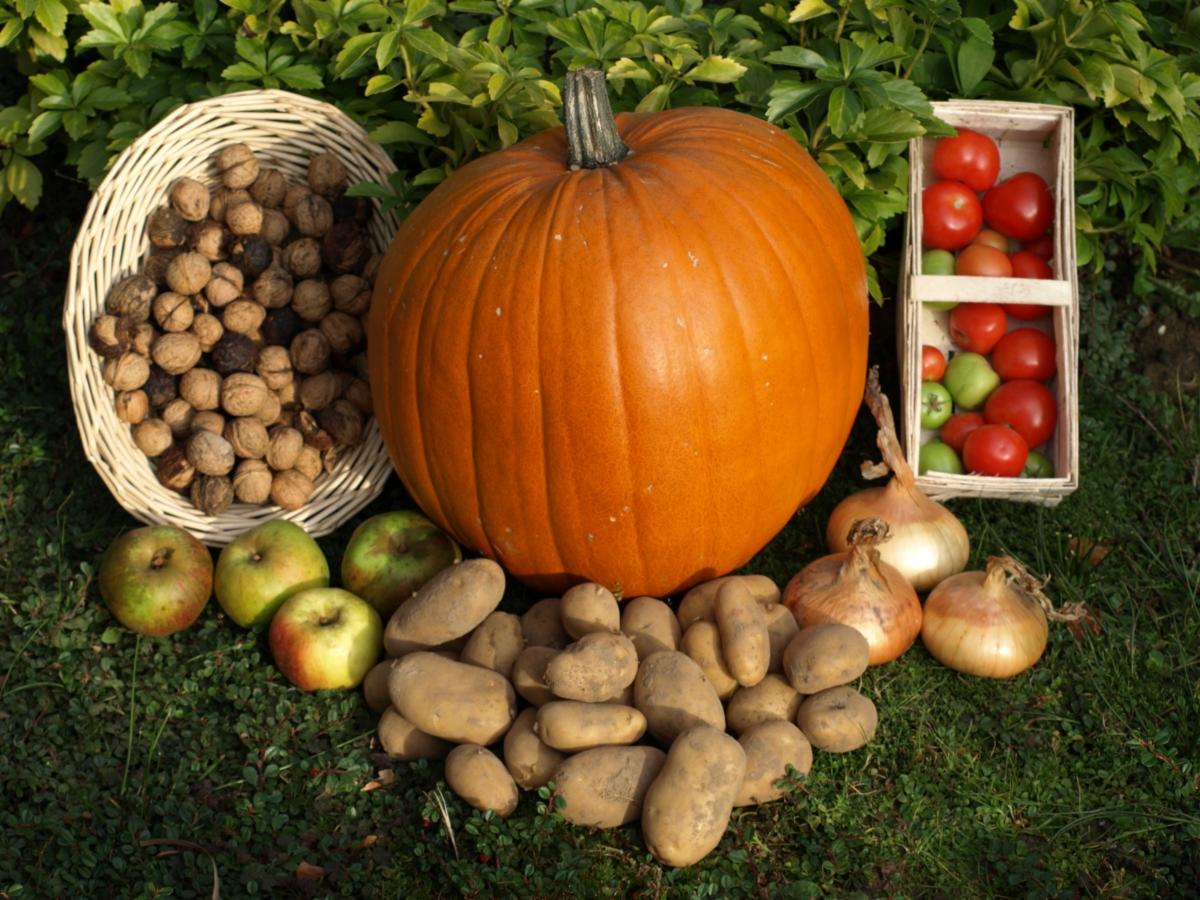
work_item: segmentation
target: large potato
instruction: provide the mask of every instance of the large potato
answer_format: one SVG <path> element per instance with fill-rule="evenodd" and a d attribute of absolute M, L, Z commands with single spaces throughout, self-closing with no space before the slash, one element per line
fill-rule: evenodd
<path fill-rule="evenodd" d="M 811 695 L 835 686 L 847 684 L 860 676 L 867 668 L 870 650 L 867 640 L 856 628 L 838 623 L 826 623 L 807 627 L 798 631 L 784 651 L 783 664 L 784 674 L 795 689 L 802 694 Z"/>
<path fill-rule="evenodd" d="M 768 671 L 774 673 L 779 673 L 783 671 L 782 661 L 784 652 L 787 646 L 800 629 L 792 611 L 782 603 L 764 605 L 764 615 L 767 621 L 771 651 L 771 656 Z"/>
<path fill-rule="evenodd" d="M 803 698 L 783 676 L 776 674 L 769 674 L 755 686 L 739 688 L 729 700 L 726 711 L 727 728 L 734 733 L 740 735 L 751 727 L 762 722 L 776 720 L 793 721 Z"/>
<path fill-rule="evenodd" d="M 815 747 L 830 752 L 849 752 L 860 748 L 873 738 L 878 723 L 877 709 L 872 701 L 849 686 L 840 686 L 825 690 L 805 699 L 797 712 L 796 723 Z"/>
<path fill-rule="evenodd" d="M 763 609 L 743 581 L 732 580 L 721 585 L 714 600 L 713 611 L 720 638 L 722 656 L 731 674 L 740 685 L 749 687 L 759 683 L 768 672 L 771 654 L 769 631 Z"/>
<path fill-rule="evenodd" d="M 415 652 L 397 660 L 389 676 L 389 692 L 393 707 L 416 727 L 429 734 L 457 743 L 475 743 L 486 745 L 498 740 L 508 729 L 516 715 L 516 696 L 512 685 L 500 673 L 468 664 L 449 660 L 430 652 Z"/>
<path fill-rule="evenodd" d="M 448 742 L 421 731 L 394 709 L 390 707 L 383 712 L 378 725 L 378 734 L 381 746 L 391 759 L 403 761 L 412 761 L 420 759 L 442 759 L 449 753 L 453 745 Z"/>
<path fill-rule="evenodd" d="M 646 846 L 659 862 L 672 866 L 689 866 L 702 859 L 718 845 L 726 829 L 746 772 L 746 756 L 742 746 L 732 737 L 708 725 L 700 725 L 682 733 L 671 746 L 661 770 L 644 797 L 641 823 Z"/>
<path fill-rule="evenodd" d="M 362 683 L 362 690 L 366 703 L 371 710 L 380 714 L 390 707 L 390 697 L 388 693 L 388 679 L 393 659 L 384 659 L 369 670 Z"/>
<path fill-rule="evenodd" d="M 631 683 L 636 676 L 638 665 L 636 650 L 629 638 L 619 632 L 592 632 L 585 635 L 559 653 L 546 665 L 545 683 L 558 698 L 588 702 L 602 702 L 614 696 Z"/>
<path fill-rule="evenodd" d="M 464 743 L 452 750 L 446 758 L 444 771 L 447 783 L 454 792 L 472 807 L 482 811 L 491 810 L 501 817 L 506 817 L 516 809 L 520 797 L 515 781 L 501 760 L 485 747 L 471 743 Z"/>
<path fill-rule="evenodd" d="M 498 611 L 490 613 L 479 626 L 473 631 L 459 655 L 459 661 L 495 670 L 507 678 L 511 678 L 513 666 L 517 657 L 524 648 L 524 640 L 520 618 L 513 614 Z"/>
<path fill-rule="evenodd" d="M 645 734 L 647 724 L 645 716 L 634 707 L 613 703 L 588 703 L 566 700 L 555 700 L 538 708 L 534 729 L 538 737 L 551 748 L 570 753 L 608 745 L 626 745 L 634 743 Z"/>
<path fill-rule="evenodd" d="M 746 770 L 742 785 L 734 802 L 737 807 L 771 802 L 783 796 L 784 792 L 776 783 L 785 778 L 789 764 L 802 775 L 810 771 L 813 759 L 812 749 L 807 738 L 791 721 L 776 721 L 759 722 L 738 738 L 746 753 Z"/>
<path fill-rule="evenodd" d="M 561 598 L 560 611 L 563 628 L 570 637 L 577 640 L 586 634 L 599 631 L 614 632 L 620 630 L 620 608 L 614 594 L 604 586 L 590 581 L 570 588 Z"/>
<path fill-rule="evenodd" d="M 667 604 L 656 598 L 645 596 L 628 601 L 621 611 L 620 630 L 628 636 L 634 644 L 640 661 L 653 653 L 663 650 L 678 650 L 682 632 L 676 615 Z"/>
<path fill-rule="evenodd" d="M 681 628 L 685 630 L 697 620 L 713 620 L 713 604 L 718 590 L 725 583 L 732 580 L 740 581 L 749 589 L 757 601 L 765 606 L 771 603 L 778 603 L 781 598 L 781 590 L 769 577 L 761 575 L 735 575 L 721 577 L 699 584 L 688 591 L 681 600 L 677 613 Z"/>
<path fill-rule="evenodd" d="M 722 700 L 728 699 L 738 687 L 738 683 L 731 673 L 723 655 L 718 627 L 713 622 L 706 620 L 698 620 L 688 627 L 682 636 L 680 649 L 697 663 Z"/>
<path fill-rule="evenodd" d="M 529 703 L 538 706 L 555 699 L 555 695 L 546 685 L 545 678 L 546 668 L 551 660 L 562 651 L 551 647 L 534 645 L 525 647 L 515 660 L 512 672 L 512 682 L 517 692 Z"/>
<path fill-rule="evenodd" d="M 502 568 L 491 559 L 479 558 L 464 561 L 442 570 L 397 608 L 387 623 L 384 636 L 385 649 L 388 656 L 399 657 L 412 652 L 436 647 L 468 634 L 482 622 L 499 604 L 504 594 L 505 578 Z"/>
<path fill-rule="evenodd" d="M 640 666 L 634 684 L 634 705 L 646 716 L 648 732 L 659 742 L 668 746 L 683 732 L 698 725 L 705 724 L 722 731 L 726 728 L 725 712 L 720 698 L 698 664 L 684 653 L 676 651 L 661 651 L 646 658 Z"/>
<path fill-rule="evenodd" d="M 563 627 L 561 616 L 561 600 L 557 598 L 547 598 L 538 601 L 528 608 L 521 618 L 525 646 L 542 646 L 563 649 L 571 640 Z"/>
<path fill-rule="evenodd" d="M 586 750 L 565 759 L 554 774 L 555 792 L 567 802 L 558 811 L 567 821 L 577 825 L 598 828 L 615 828 L 637 820 L 641 816 L 643 799 L 647 790 L 662 768 L 666 755 L 661 749 L 647 746 L 614 746 Z"/>
<path fill-rule="evenodd" d="M 520 713 L 505 736 L 503 744 L 504 762 L 517 785 L 525 790 L 534 790 L 548 783 L 566 756 L 562 753 L 546 745 L 533 730 L 537 715 L 537 709 L 527 708 Z"/>

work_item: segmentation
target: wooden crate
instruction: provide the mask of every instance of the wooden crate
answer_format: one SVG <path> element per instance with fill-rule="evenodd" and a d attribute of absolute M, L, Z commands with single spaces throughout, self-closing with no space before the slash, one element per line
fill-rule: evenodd
<path fill-rule="evenodd" d="M 1075 253 L 1073 135 L 1073 108 L 1048 105 L 956 100 L 933 104 L 937 115 L 951 125 L 969 128 L 992 137 L 1000 145 L 1000 181 L 1020 171 L 1035 171 L 1047 180 L 1055 200 L 1053 280 L 921 275 L 922 237 L 921 199 L 924 188 L 934 181 L 931 162 L 936 139 L 914 139 L 910 144 L 910 196 L 899 291 L 898 348 L 901 367 L 901 438 L 905 455 L 916 472 L 919 448 L 935 434 L 920 427 L 921 347 L 928 343 L 948 354 L 954 348 L 949 338 L 946 313 L 927 308 L 924 301 L 994 302 L 1053 306 L 1049 321 L 1009 322 L 1009 328 L 1033 326 L 1053 334 L 1057 347 L 1057 375 L 1049 384 L 1058 401 L 1057 427 L 1044 451 L 1054 464 L 1055 477 L 1039 479 L 1009 478 L 973 475 L 926 474 L 917 477 L 917 484 L 934 499 L 970 496 L 1026 501 L 1054 506 L 1078 486 L 1078 454 L 1077 361 L 1079 337 L 1078 292 Z"/>

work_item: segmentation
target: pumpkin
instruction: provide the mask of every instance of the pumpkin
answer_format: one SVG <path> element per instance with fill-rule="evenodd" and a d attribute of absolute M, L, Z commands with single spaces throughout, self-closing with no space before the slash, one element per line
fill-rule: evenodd
<path fill-rule="evenodd" d="M 551 129 L 457 169 L 420 204 L 398 230 L 381 264 L 370 314 L 369 367 L 377 420 L 397 472 L 417 505 L 457 540 L 494 560 L 538 591 L 557 593 L 582 580 L 620 587 L 625 596 L 665 596 L 746 564 L 824 484 L 848 436 L 864 388 L 868 325 L 865 263 L 850 215 L 835 188 L 807 153 L 785 132 L 755 117 L 712 107 L 612 116 L 601 73 L 580 69 L 566 76 L 563 127 Z"/>

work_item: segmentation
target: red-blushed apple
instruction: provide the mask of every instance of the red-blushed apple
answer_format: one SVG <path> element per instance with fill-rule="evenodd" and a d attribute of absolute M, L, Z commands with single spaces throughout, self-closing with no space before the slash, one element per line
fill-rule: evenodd
<path fill-rule="evenodd" d="M 339 588 L 311 588 L 292 595 L 278 609 L 271 621 L 268 636 L 270 649 L 276 664 L 292 684 L 305 691 L 357 687 L 379 659 L 382 649 L 382 620 L 373 606 L 350 592 Z"/>
<path fill-rule="evenodd" d="M 237 537 L 220 552 L 215 569 L 215 591 L 218 602 L 232 620 L 243 627 L 258 628 L 267 625 L 281 604 L 294 594 L 310 588 L 325 587 L 329 584 L 330 572 L 327 560 L 315 540 L 300 526 L 285 520 L 272 520 L 256 526 Z"/>
<path fill-rule="evenodd" d="M 462 560 L 461 549 L 449 536 L 428 519 L 414 511 L 403 510 L 379 514 L 362 522 L 352 534 L 342 558 L 341 575 L 343 587 L 372 604 L 385 619 L 405 600 L 437 573 Z"/>
<path fill-rule="evenodd" d="M 183 529 L 170 526 L 146 526 L 129 531 L 117 538 L 104 554 L 99 569 L 99 586 L 102 599 L 118 621 L 127 628 L 146 636 L 166 636 L 187 628 L 196 621 L 212 594 L 213 582 L 213 564 L 209 550 L 198 540 Z"/>

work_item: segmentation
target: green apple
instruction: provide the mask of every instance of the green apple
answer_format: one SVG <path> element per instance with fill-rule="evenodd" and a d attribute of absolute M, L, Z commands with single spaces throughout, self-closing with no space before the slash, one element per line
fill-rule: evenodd
<path fill-rule="evenodd" d="M 932 275 L 955 275 L 955 256 L 947 250 L 935 249 L 925 251 L 922 256 L 921 274 Z M 952 309 L 958 305 L 957 301 L 925 301 L 924 305 L 932 309 L 942 311 Z"/>
<path fill-rule="evenodd" d="M 919 451 L 918 470 L 919 474 L 930 472 L 953 474 L 963 474 L 963 466 L 958 456 L 950 446 L 939 440 L 934 439 L 922 446 Z"/>
<path fill-rule="evenodd" d="M 327 587 L 330 577 L 329 566 L 318 544 L 303 528 L 287 520 L 272 520 L 261 524 L 240 535 L 224 548 L 218 558 L 215 573 L 215 589 L 217 600 L 228 616 L 243 627 L 258 628 L 266 625 L 283 602 L 295 593 L 309 588 Z"/>
<path fill-rule="evenodd" d="M 124 626 L 140 634 L 150 636 L 166 636 L 187 628 L 196 620 L 207 603 L 213 588 L 213 564 L 209 549 L 185 530 L 170 526 L 145 526 L 127 532 L 116 539 L 105 552 L 99 567 L 99 585 L 101 597 L 116 619 Z"/>
<path fill-rule="evenodd" d="M 292 684 L 304 691 L 357 687 L 379 659 L 382 651 L 382 622 L 378 612 L 366 601 L 343 589 L 323 587 L 303 590 L 290 596 L 279 608 L 272 619 L 268 634 L 269 645 L 275 663 Z"/>
<path fill-rule="evenodd" d="M 957 406 L 967 410 L 977 409 L 1001 382 L 1000 376 L 996 373 L 984 356 L 971 352 L 963 352 L 953 355 L 948 364 L 942 380 Z"/>
<path fill-rule="evenodd" d="M 372 604 L 385 619 L 405 600 L 437 573 L 462 560 L 461 549 L 449 536 L 428 519 L 416 512 L 404 510 L 379 514 L 362 522 L 351 535 L 341 562 L 341 579 L 345 588 Z"/>

